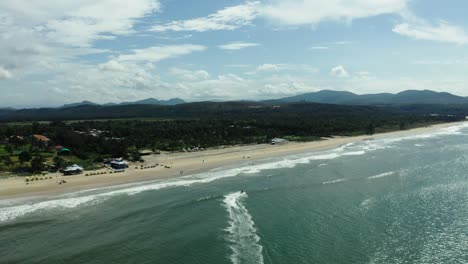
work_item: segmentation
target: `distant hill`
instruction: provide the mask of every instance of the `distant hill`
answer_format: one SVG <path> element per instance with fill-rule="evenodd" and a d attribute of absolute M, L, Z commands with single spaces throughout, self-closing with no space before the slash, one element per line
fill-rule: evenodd
<path fill-rule="evenodd" d="M 350 111 L 355 113 L 361 111 L 365 112 L 382 111 L 393 114 L 412 114 L 430 116 L 453 116 L 458 118 L 468 116 L 468 98 L 446 93 L 440 93 L 432 91 L 417 91 L 411 90 L 393 94 L 388 93 L 360 95 L 349 92 L 323 90 L 315 93 L 310 93 L 274 100 L 257 102 L 247 101 L 221 102 L 197 102 L 187 103 L 181 99 L 159 100 L 151 98 L 134 102 L 126 102 L 118 104 L 109 104 L 101 105 L 88 101 L 67 105 L 57 108 L 11 109 L 0 109 L 0 122 L 11 121 L 73 120 L 127 118 L 213 118 L 251 118 L 260 113 L 267 113 L 270 117 L 281 113 L 287 114 L 300 112 L 306 114 L 319 113 L 332 116 Z"/>
<path fill-rule="evenodd" d="M 158 100 L 154 98 L 148 98 L 146 99 L 145 99 L 133 102 L 111 103 L 107 103 L 102 105 L 103 106 L 127 105 L 176 105 L 185 103 L 185 101 L 179 98 L 174 98 L 167 100 Z M 68 108 L 82 106 L 99 106 L 100 104 L 95 103 L 90 101 L 81 101 L 83 102 L 76 103 L 66 104 L 60 107 L 61 108 Z"/>
<path fill-rule="evenodd" d="M 167 100 L 160 100 L 153 98 L 149 98 L 141 100 L 134 102 L 124 102 L 119 105 L 176 105 L 185 103 L 185 101 L 179 98 L 174 98 Z"/>
<path fill-rule="evenodd" d="M 82 102 L 67 104 L 64 105 L 59 108 L 68 108 L 72 107 L 83 106 L 87 105 L 91 106 L 95 105 L 93 106 L 99 105 L 99 104 L 89 101 L 82 101 Z"/>
<path fill-rule="evenodd" d="M 379 111 L 378 107 L 368 106 L 331 105 L 327 104 L 303 103 L 285 104 L 280 107 L 274 105 L 255 102 L 196 102 L 171 106 L 144 104 L 118 105 L 112 106 L 86 105 L 64 108 L 45 108 L 25 109 L 9 112 L 0 113 L 0 122 L 11 121 L 38 121 L 71 120 L 106 119 L 125 118 L 165 118 L 175 119 L 180 118 L 184 119 L 188 118 L 221 119 L 229 118 L 240 119 L 244 118 L 249 119 L 258 116 L 269 116 L 298 117 L 304 115 L 310 116 L 315 115 L 329 116 L 338 115 L 347 115 L 351 113 L 366 115 Z"/>
<path fill-rule="evenodd" d="M 265 101 L 268 102 L 282 103 L 305 102 L 336 104 L 363 105 L 393 105 L 416 104 L 464 104 L 468 103 L 468 98 L 459 96 L 444 92 L 437 92 L 426 90 L 421 91 L 413 90 L 409 90 L 394 94 L 387 93 L 358 95 L 350 92 L 342 91 L 323 90 L 318 92 L 303 94 L 300 95 L 273 100 Z"/>
<path fill-rule="evenodd" d="M 0 107 L 0 111 L 15 111 L 16 109 L 12 107 Z"/>
<path fill-rule="evenodd" d="M 277 101 L 286 103 L 299 102 L 310 102 L 319 103 L 336 104 L 340 104 L 347 101 L 354 100 L 360 96 L 350 92 L 340 91 L 322 90 L 322 91 L 311 93 L 302 94 L 290 97 L 283 98 L 271 101 Z"/>

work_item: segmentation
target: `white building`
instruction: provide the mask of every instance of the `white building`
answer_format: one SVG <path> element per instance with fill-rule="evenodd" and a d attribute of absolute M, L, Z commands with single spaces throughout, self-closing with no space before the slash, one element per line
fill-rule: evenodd
<path fill-rule="evenodd" d="M 275 138 L 271 140 L 271 144 L 274 145 L 286 144 L 288 141 L 285 139 L 279 138 Z"/>

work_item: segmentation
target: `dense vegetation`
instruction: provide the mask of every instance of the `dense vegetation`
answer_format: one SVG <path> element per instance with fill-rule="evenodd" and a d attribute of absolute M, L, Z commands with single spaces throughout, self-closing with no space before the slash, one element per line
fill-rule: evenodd
<path fill-rule="evenodd" d="M 10 115 L 3 115 L 4 120 L 18 121 L 14 123 L 3 123 L 0 128 L 0 170 L 39 171 L 46 169 L 55 170 L 69 163 L 77 163 L 89 168 L 109 157 L 124 157 L 135 160 L 140 160 L 139 150 L 146 149 L 166 151 L 181 151 L 185 149 L 206 148 L 223 145 L 262 143 L 269 142 L 272 138 L 279 137 L 300 141 L 313 140 L 335 135 L 353 135 L 404 129 L 432 123 L 454 121 L 464 118 L 463 114 L 438 116 L 425 114 L 426 108 L 418 112 L 410 108 L 383 108 L 368 106 L 348 106 L 302 103 L 275 105 L 241 102 L 235 103 L 197 103 L 174 106 L 159 106 L 149 105 L 105 107 L 97 106 L 83 106 L 59 110 L 55 109 L 40 109 L 15 111 Z M 36 144 L 32 137 L 33 133 L 43 135 L 51 139 L 52 143 L 47 147 Z M 58 155 L 54 146 L 59 145 L 71 149 L 71 155 Z M 108 118 L 104 120 L 64 122 L 57 119 L 95 119 Z M 54 120 L 50 122 L 17 122 L 25 120 Z M 116 117 L 128 119 L 109 120 Z"/>
<path fill-rule="evenodd" d="M 298 102 L 300 103 L 279 103 L 239 102 L 225 102 L 221 103 L 209 102 L 199 102 L 172 106 L 152 105 L 125 105 L 109 106 L 85 105 L 76 107 L 62 108 L 22 109 L 20 110 L 0 109 L 0 122 L 35 121 L 106 119 L 139 118 L 184 119 L 212 118 L 221 119 L 238 119 L 247 120 L 254 117 L 265 118 L 271 118 L 275 116 L 281 118 L 297 116 L 302 118 L 306 115 L 316 116 L 320 118 L 329 116 L 334 117 L 357 115 L 365 119 L 371 112 L 378 116 L 389 115 L 428 115 L 433 114 L 454 115 L 458 118 L 463 118 L 468 115 L 468 104 L 454 104 L 450 105 L 440 104 L 422 104 L 416 105 L 412 104 L 376 106 L 360 106 L 336 105 Z"/>

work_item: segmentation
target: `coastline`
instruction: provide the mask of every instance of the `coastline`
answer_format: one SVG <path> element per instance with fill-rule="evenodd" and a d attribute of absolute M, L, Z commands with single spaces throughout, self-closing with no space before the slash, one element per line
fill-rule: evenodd
<path fill-rule="evenodd" d="M 149 182 L 149 181 L 169 179 L 209 171 L 215 169 L 248 162 L 255 162 L 270 158 L 317 152 L 340 147 L 347 144 L 366 140 L 423 134 L 438 129 L 460 125 L 467 122 L 457 122 L 453 123 L 446 123 L 406 130 L 370 135 L 365 135 L 349 137 L 337 137 L 319 141 L 302 143 L 292 142 L 282 145 L 274 145 L 264 144 L 241 146 L 236 146 L 219 149 L 207 150 L 200 152 L 166 154 L 146 156 L 145 163 L 130 164 L 130 168 L 122 173 L 105 174 L 92 176 L 85 176 L 86 172 L 82 175 L 72 176 L 62 176 L 58 173 L 48 174 L 53 179 L 32 182 L 26 185 L 23 177 L 14 177 L 0 180 L 0 200 L 41 196 L 44 197 L 69 193 L 91 189 L 116 186 L 124 184 Z M 148 166 L 153 166 L 159 164 L 156 168 L 141 169 L 139 165 Z M 66 184 L 57 184 L 61 180 L 67 180 Z M 98 170 L 97 172 L 103 172 L 107 170 Z"/>

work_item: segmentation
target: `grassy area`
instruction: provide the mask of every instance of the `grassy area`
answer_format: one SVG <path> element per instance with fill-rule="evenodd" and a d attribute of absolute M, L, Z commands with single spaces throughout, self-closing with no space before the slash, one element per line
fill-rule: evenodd
<path fill-rule="evenodd" d="M 5 149 L 5 145 L 0 145 L 0 156 L 2 156 L 9 155 Z"/>

